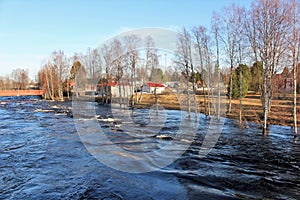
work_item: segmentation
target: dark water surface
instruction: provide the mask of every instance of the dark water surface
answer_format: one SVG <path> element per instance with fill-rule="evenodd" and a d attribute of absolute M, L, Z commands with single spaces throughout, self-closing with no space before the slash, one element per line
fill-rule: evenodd
<path fill-rule="evenodd" d="M 227 119 L 217 143 L 207 156 L 203 158 L 199 156 L 199 151 L 206 133 L 208 119 L 201 115 L 199 126 L 196 130 L 196 135 L 192 144 L 181 157 L 167 167 L 146 173 L 132 173 L 122 172 L 106 166 L 89 153 L 83 144 L 77 132 L 71 112 L 72 102 L 58 102 L 42 101 L 36 98 L 10 98 L 0 97 L 0 199 L 300 199 L 300 147 L 299 142 L 293 142 L 292 130 L 288 127 L 276 126 L 271 126 L 269 136 L 263 136 L 255 124 L 249 124 L 249 128 L 241 129 L 236 125 L 236 121 Z M 147 146 L 147 150 L 167 144 L 176 128 L 173 123 L 166 123 L 163 132 L 163 138 L 158 134 L 145 138 L 140 136 L 132 143 L 132 138 L 124 137 L 126 132 L 132 130 L 120 131 L 116 130 L 118 123 L 107 120 L 110 116 L 104 112 L 104 106 L 96 106 L 98 118 L 104 131 L 109 133 L 109 139 L 124 149 L 132 151 L 140 148 L 142 144 Z M 135 114 L 134 123 L 147 123 L 147 116 Z M 179 111 L 170 111 L 169 121 L 179 115 Z M 135 113 L 147 112 L 146 109 Z"/>

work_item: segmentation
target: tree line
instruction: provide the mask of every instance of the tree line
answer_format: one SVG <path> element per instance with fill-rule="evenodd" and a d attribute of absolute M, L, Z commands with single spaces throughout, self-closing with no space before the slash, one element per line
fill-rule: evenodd
<path fill-rule="evenodd" d="M 133 96 L 134 91 L 137 86 L 136 81 L 143 83 L 147 81 L 154 81 L 163 82 L 167 80 L 178 80 L 179 75 L 177 71 L 169 69 L 164 72 L 159 67 L 159 58 L 158 51 L 155 47 L 155 42 L 151 36 L 141 38 L 134 34 L 130 34 L 118 39 L 114 39 L 109 43 L 94 49 L 88 48 L 86 54 L 76 54 L 71 57 L 67 57 L 63 51 L 54 51 L 45 61 L 38 74 L 39 87 L 45 89 L 47 98 L 52 99 L 63 99 L 64 96 L 69 96 L 71 91 L 83 91 L 87 85 L 93 89 L 101 84 L 100 93 L 104 98 L 109 99 L 109 87 L 110 82 L 117 82 L 119 87 L 120 100 L 125 96 L 122 85 L 127 84 L 131 86 L 130 95 Z M 146 48 L 138 52 L 137 48 L 142 43 Z M 70 83 L 74 83 L 78 88 L 73 88 Z"/>
<path fill-rule="evenodd" d="M 233 4 L 220 10 L 212 15 L 210 27 L 201 26 L 196 26 L 189 29 L 184 27 L 179 33 L 178 44 L 179 63 L 186 74 L 193 74 L 194 71 L 198 71 L 203 76 L 207 73 L 206 81 L 206 85 L 210 85 L 213 77 L 220 83 L 220 64 L 229 66 L 228 94 L 229 99 L 227 112 L 231 112 L 232 97 L 240 99 L 240 122 L 242 114 L 242 99 L 248 86 L 247 82 L 251 79 L 252 85 L 252 89 L 261 93 L 261 97 L 263 109 L 263 130 L 267 131 L 267 121 L 270 113 L 273 94 L 272 86 L 272 80 L 275 74 L 279 72 L 283 67 L 287 66 L 293 69 L 294 74 L 293 79 L 293 92 L 294 128 L 295 134 L 297 134 L 296 113 L 297 65 L 299 62 L 299 53 L 300 49 L 299 44 L 300 37 L 299 32 L 299 2 L 295 0 L 258 0 L 252 2 L 251 6 L 248 10 L 243 7 Z M 250 62 L 254 63 L 251 70 L 252 78 L 250 74 L 245 64 Z"/>
<path fill-rule="evenodd" d="M 11 89 L 18 90 L 23 90 L 28 88 L 29 84 L 35 85 L 34 84 L 34 83 L 29 77 L 29 72 L 27 69 L 23 69 L 17 68 L 18 69 L 14 69 L 10 75 L 3 76 L 0 76 L 0 90 L 13 90 Z"/>

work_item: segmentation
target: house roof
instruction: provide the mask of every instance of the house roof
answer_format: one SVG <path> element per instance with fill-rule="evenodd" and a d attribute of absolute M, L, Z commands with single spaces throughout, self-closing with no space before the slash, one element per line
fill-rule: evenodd
<path fill-rule="evenodd" d="M 149 82 L 145 83 L 150 87 L 165 87 L 165 85 L 161 83 Z"/>
<path fill-rule="evenodd" d="M 116 86 L 117 84 L 117 82 L 109 82 L 107 83 L 106 82 L 98 84 L 98 86 Z"/>

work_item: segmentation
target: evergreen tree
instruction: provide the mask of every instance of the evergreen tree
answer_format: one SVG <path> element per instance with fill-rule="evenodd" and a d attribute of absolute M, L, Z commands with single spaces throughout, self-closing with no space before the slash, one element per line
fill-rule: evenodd
<path fill-rule="evenodd" d="M 232 98 L 238 98 L 239 96 L 239 92 L 240 84 L 239 75 L 241 71 L 242 73 L 242 96 L 244 97 L 246 96 L 249 89 L 249 87 L 251 80 L 251 74 L 249 69 L 247 65 L 241 64 L 234 70 L 232 78 Z M 227 96 L 229 96 L 230 95 L 228 91 Z M 229 87 L 228 90 L 229 92 Z M 230 86 L 230 83 L 229 84 Z"/>
<path fill-rule="evenodd" d="M 258 63 L 254 63 L 252 67 L 250 68 L 251 76 L 251 81 L 249 86 L 249 90 L 253 91 L 257 93 L 259 92 L 260 94 L 263 82 L 263 69 L 262 62 L 256 62 Z"/>

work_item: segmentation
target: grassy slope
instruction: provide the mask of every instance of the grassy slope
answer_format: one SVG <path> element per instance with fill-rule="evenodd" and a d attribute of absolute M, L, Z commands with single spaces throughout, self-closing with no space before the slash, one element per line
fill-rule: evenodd
<path fill-rule="evenodd" d="M 279 97 L 275 94 L 272 102 L 272 106 L 270 115 L 268 123 L 273 124 L 292 126 L 293 119 L 292 110 L 292 98 L 288 96 L 284 97 Z M 243 121 L 253 121 L 258 123 L 262 122 L 263 113 L 261 101 L 259 95 L 247 95 L 243 100 Z M 186 109 L 186 104 L 184 103 L 180 105 L 177 97 L 173 94 L 159 94 L 158 97 L 158 103 L 166 109 Z M 232 113 L 226 113 L 226 109 L 228 105 L 228 100 L 223 95 L 221 103 L 222 113 L 226 117 L 238 119 L 239 107 L 239 100 L 235 98 L 232 102 Z M 143 94 L 142 102 L 135 106 L 140 107 L 150 107 L 154 104 L 155 100 L 153 94 Z M 203 114 L 204 110 L 203 95 L 197 95 L 198 108 Z M 300 122 L 300 115 L 298 119 L 298 125 Z M 300 108 L 298 108 L 298 113 L 300 112 Z M 183 98 L 186 96 L 184 94 Z M 186 102 L 186 100 L 181 101 Z M 213 100 L 216 102 L 216 99 Z M 190 99 L 193 100 L 193 98 Z"/>

